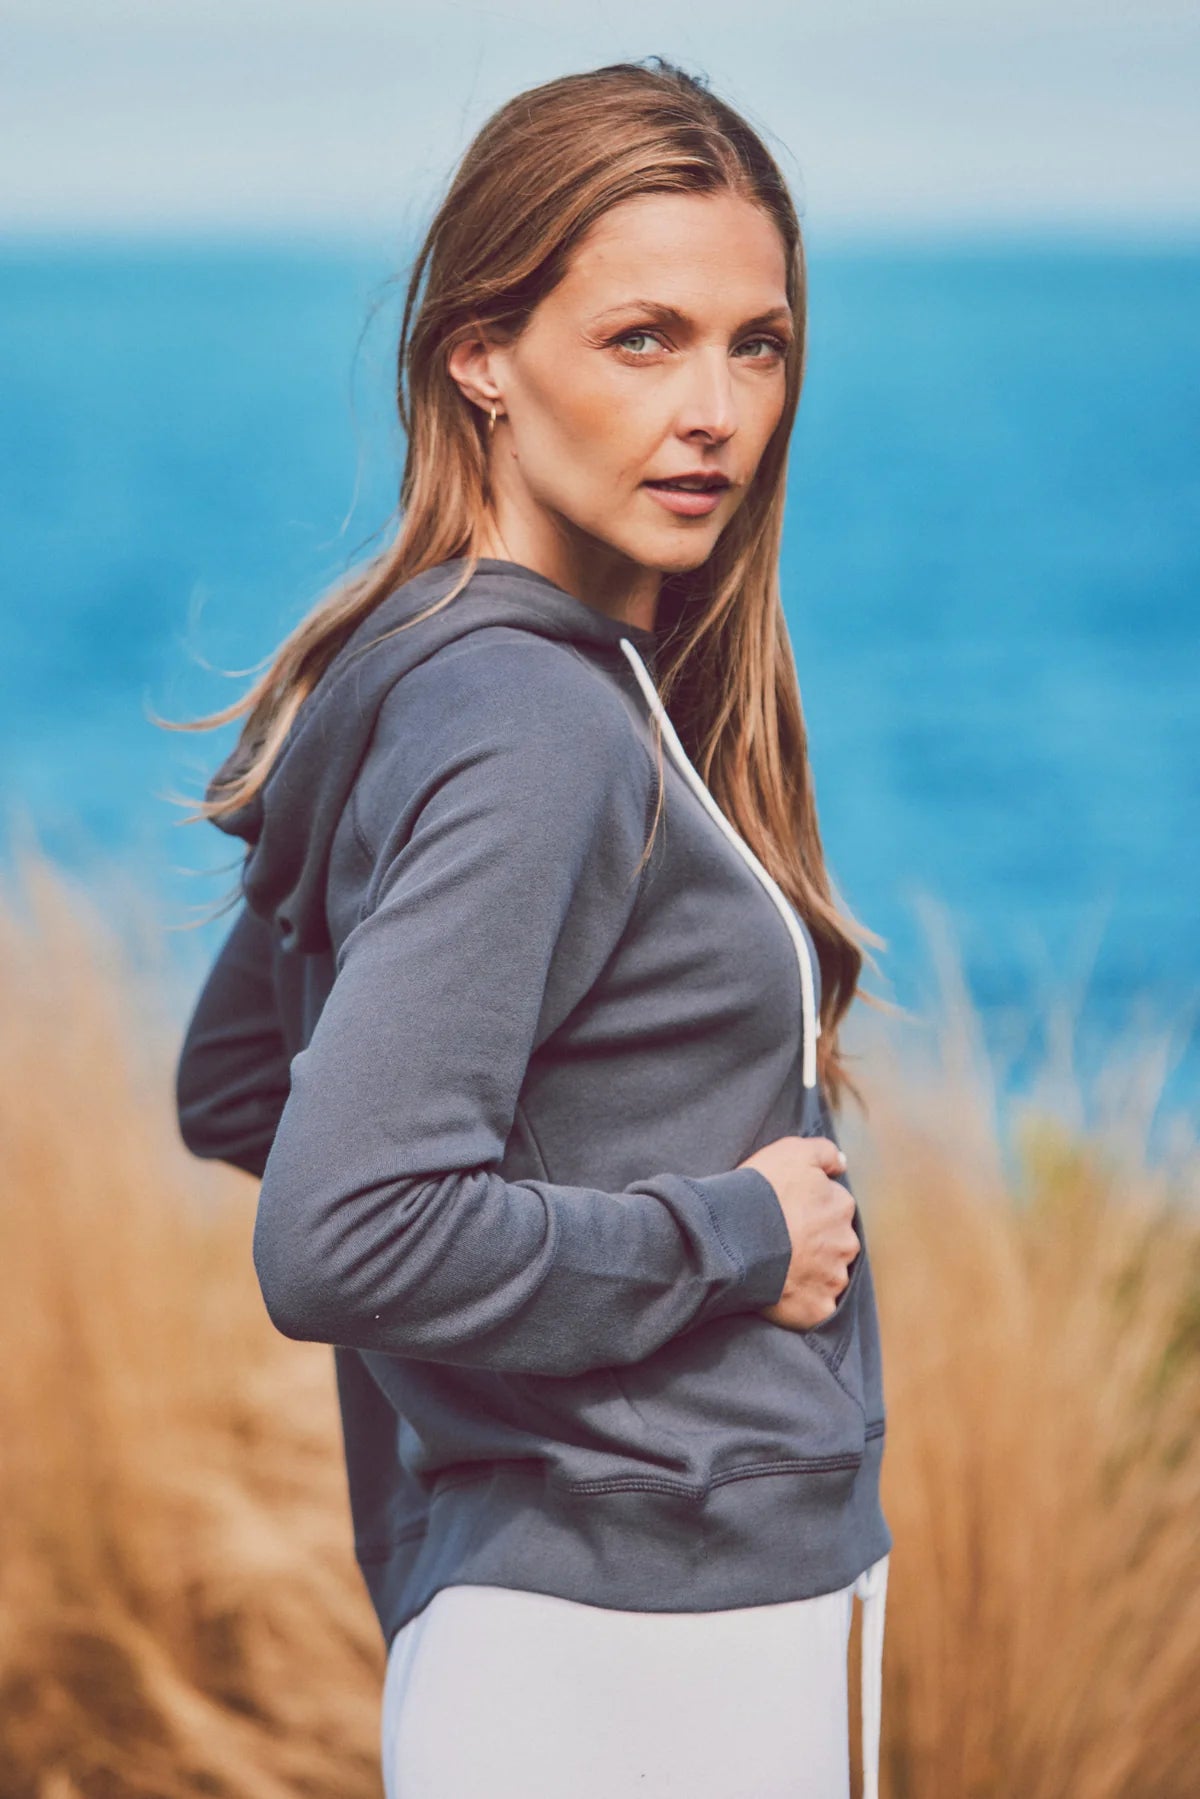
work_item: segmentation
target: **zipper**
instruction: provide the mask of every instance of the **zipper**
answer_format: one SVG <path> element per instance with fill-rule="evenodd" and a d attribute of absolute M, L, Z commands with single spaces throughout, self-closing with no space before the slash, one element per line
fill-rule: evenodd
<path fill-rule="evenodd" d="M 783 919 L 794 948 L 800 972 L 802 1008 L 802 1084 L 807 1090 L 817 1087 L 816 1041 L 820 1033 L 820 1020 L 816 1010 L 813 954 L 806 934 L 785 894 L 723 813 L 685 751 L 652 678 L 634 645 L 626 636 L 619 641 L 651 711 L 660 722 L 663 739 L 677 767 L 720 830 L 761 882 Z"/>

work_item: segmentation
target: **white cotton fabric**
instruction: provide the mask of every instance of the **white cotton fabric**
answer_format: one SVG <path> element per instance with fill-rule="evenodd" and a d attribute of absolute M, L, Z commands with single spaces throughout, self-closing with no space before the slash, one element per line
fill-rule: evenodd
<path fill-rule="evenodd" d="M 847 1656 L 854 1593 L 864 1598 L 863 1647 L 864 1796 L 877 1792 L 879 1672 L 887 1557 L 849 1586 L 814 1598 L 723 1611 L 670 1613 L 612 1610 L 536 1592 L 466 1584 L 445 1587 L 392 1639 L 380 1719 L 382 1766 L 387 1799 L 627 1799 L 850 1799 Z"/>

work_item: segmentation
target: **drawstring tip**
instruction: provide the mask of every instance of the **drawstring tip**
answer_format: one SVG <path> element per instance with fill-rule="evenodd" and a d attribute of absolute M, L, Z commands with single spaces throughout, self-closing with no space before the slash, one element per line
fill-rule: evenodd
<path fill-rule="evenodd" d="M 863 1601 L 882 1592 L 886 1586 L 888 1556 L 885 1556 L 866 1568 L 854 1581 L 854 1591 L 857 1597 Z"/>

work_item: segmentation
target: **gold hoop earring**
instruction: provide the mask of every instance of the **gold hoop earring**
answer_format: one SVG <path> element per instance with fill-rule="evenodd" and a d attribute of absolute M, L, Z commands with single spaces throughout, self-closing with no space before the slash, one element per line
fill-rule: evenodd
<path fill-rule="evenodd" d="M 497 415 L 496 406 L 494 402 L 491 404 L 489 426 L 489 437 L 494 431 Z"/>

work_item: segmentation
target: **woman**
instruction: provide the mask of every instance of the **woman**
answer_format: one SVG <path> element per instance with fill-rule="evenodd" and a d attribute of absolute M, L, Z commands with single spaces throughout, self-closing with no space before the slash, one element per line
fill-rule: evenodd
<path fill-rule="evenodd" d="M 199 812 L 247 844 L 236 920 L 197 1004 L 178 1065 L 179 1117 L 186 1144 L 261 1176 L 253 1256 L 269 1315 L 285 1335 L 334 1345 L 357 1554 L 389 1651 L 382 1724 L 385 1783 L 404 1799 L 462 1799 L 463 1794 L 845 1799 L 849 1792 L 846 1656 L 853 1593 L 870 1600 L 863 1631 L 865 1793 L 875 1792 L 883 1603 L 891 1535 L 878 1501 L 885 1418 L 871 1265 L 830 1112 L 848 1082 L 836 1043 L 864 956 L 830 897 L 777 578 L 786 461 L 804 361 L 804 266 L 798 222 L 779 170 L 748 125 L 697 81 L 655 58 L 548 82 L 501 107 L 469 148 L 415 263 L 401 330 L 399 407 L 408 445 L 395 543 L 303 621 L 244 700 L 196 727 L 247 717 Z"/>

